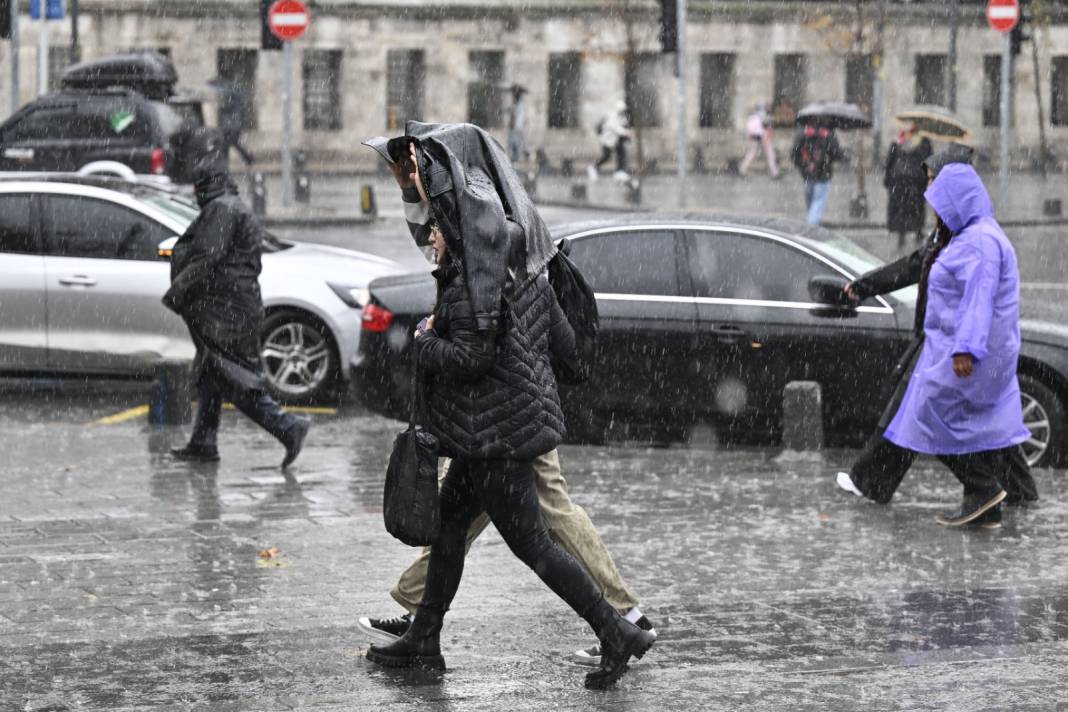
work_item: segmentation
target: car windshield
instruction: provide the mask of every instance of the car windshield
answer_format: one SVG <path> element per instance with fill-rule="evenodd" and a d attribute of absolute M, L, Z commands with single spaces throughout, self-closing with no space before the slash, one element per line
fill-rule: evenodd
<path fill-rule="evenodd" d="M 142 201 L 151 205 L 179 222 L 184 230 L 196 219 L 200 211 L 195 204 L 174 196 L 157 192 L 146 192 L 138 196 Z M 266 253 L 279 252 L 293 247 L 293 243 L 288 242 L 277 237 L 268 231 L 264 231 L 262 251 Z"/>
<path fill-rule="evenodd" d="M 821 240 L 816 240 L 799 235 L 793 236 L 796 241 L 820 252 L 843 266 L 855 277 L 862 275 L 867 272 L 885 264 L 885 261 L 872 254 L 848 238 L 834 233 L 832 238 Z M 896 291 L 892 293 L 895 299 L 910 304 L 915 304 L 918 292 L 917 287 L 913 285 Z"/>

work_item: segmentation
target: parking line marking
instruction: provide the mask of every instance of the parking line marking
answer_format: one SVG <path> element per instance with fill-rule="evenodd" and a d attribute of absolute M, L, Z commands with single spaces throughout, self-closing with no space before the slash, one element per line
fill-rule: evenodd
<path fill-rule="evenodd" d="M 85 424 L 87 426 L 112 425 L 126 422 L 135 418 L 147 416 L 149 412 L 149 405 L 143 404 L 112 415 L 103 417 Z M 303 406 L 284 407 L 285 412 L 306 414 L 337 415 L 337 408 L 329 407 Z M 228 402 L 223 405 L 224 410 L 234 410 L 234 406 Z"/>
<path fill-rule="evenodd" d="M 150 407 L 146 404 L 131 408 L 115 414 L 101 418 L 86 424 L 87 426 L 104 425 L 110 425 L 122 423 L 138 417 L 142 417 L 147 415 Z"/>

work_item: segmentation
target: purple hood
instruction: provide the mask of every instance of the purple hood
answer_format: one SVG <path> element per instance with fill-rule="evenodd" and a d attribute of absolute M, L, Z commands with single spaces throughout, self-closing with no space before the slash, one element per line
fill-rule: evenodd
<path fill-rule="evenodd" d="M 980 178 L 972 166 L 961 163 L 953 163 L 945 166 L 925 193 L 925 198 L 952 233 L 956 234 L 979 219 L 994 216 L 994 208 L 988 193 Z"/>

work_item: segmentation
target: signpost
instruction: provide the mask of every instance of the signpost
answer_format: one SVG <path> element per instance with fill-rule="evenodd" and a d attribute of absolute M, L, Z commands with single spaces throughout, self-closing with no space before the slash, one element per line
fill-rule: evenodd
<path fill-rule="evenodd" d="M 283 42 L 283 104 L 282 163 L 283 205 L 287 207 L 291 205 L 293 198 L 291 135 L 293 53 L 292 42 L 302 36 L 309 27 L 311 16 L 308 7 L 300 0 L 278 0 L 271 5 L 268 14 L 268 25 L 271 32 Z"/>
<path fill-rule="evenodd" d="M 1009 136 L 1011 79 L 1013 67 L 1010 33 L 1019 21 L 1020 11 L 1017 0 L 989 0 L 986 13 L 988 23 L 991 28 L 1003 34 L 1003 52 L 1001 65 L 1000 106 L 999 201 L 1004 211 L 1007 207 L 1008 191 Z"/>

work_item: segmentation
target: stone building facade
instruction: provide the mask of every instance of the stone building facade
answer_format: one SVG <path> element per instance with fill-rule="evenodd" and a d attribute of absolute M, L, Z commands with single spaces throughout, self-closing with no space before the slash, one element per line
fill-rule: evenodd
<path fill-rule="evenodd" d="M 371 166 L 373 156 L 358 144 L 366 136 L 397 131 L 406 117 L 434 121 L 476 120 L 505 137 L 511 84 L 524 85 L 530 110 L 529 144 L 544 151 L 551 164 L 589 161 L 598 151 L 594 130 L 599 118 L 629 92 L 635 121 L 642 125 L 642 154 L 662 167 L 674 161 L 677 119 L 674 56 L 661 54 L 658 39 L 659 4 L 648 0 L 316 0 L 310 31 L 295 43 L 293 121 L 295 146 L 305 148 L 313 165 L 357 169 Z M 718 170 L 744 150 L 742 127 L 754 104 L 768 104 L 781 125 L 775 140 L 785 150 L 791 142 L 791 113 L 807 101 L 849 99 L 871 105 L 881 78 L 881 143 L 888 143 L 897 131 L 892 114 L 916 103 L 946 103 L 948 34 L 945 2 L 886 2 L 883 65 L 874 68 L 868 57 L 874 46 L 876 2 L 823 2 L 690 0 L 686 55 L 690 160 Z M 185 87 L 211 96 L 205 81 L 218 74 L 235 77 L 248 87 L 247 144 L 269 161 L 278 154 L 282 121 L 282 52 L 261 51 L 257 0 L 81 0 L 80 37 L 82 58 L 139 48 L 163 49 L 172 57 Z M 1036 32 L 1040 71 L 1035 76 L 1027 43 L 1015 69 L 1013 159 L 1022 164 L 1036 151 L 1040 138 L 1035 83 L 1041 92 L 1046 140 L 1060 154 L 1068 136 L 1068 6 L 1047 0 L 1044 26 Z M 973 129 L 979 150 L 996 157 L 999 60 L 1003 39 L 985 25 L 982 3 L 962 1 L 958 48 L 958 113 Z M 20 25 L 21 101 L 35 96 L 38 23 L 23 15 Z M 53 66 L 69 62 L 70 22 L 50 22 Z M 8 114 L 10 43 L 0 41 L 0 114 Z M 846 137 L 846 144 L 871 141 L 871 132 Z"/>

